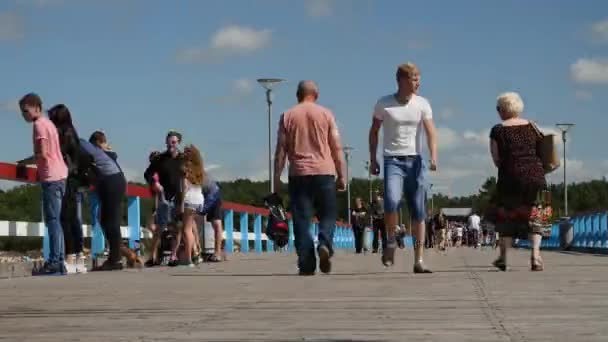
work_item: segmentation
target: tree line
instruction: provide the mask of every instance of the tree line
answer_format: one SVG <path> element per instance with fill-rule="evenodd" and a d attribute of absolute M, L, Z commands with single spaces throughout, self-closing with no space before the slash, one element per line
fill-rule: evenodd
<path fill-rule="evenodd" d="M 41 213 L 40 188 L 36 185 L 21 185 L 5 191 L 0 190 L 0 220 L 36 222 L 41 222 Z M 608 181 L 604 179 L 568 184 L 569 208 L 570 214 L 604 210 L 608 209 Z M 493 194 L 496 190 L 496 178 L 490 176 L 476 193 L 466 196 L 452 196 L 442 193 L 433 193 L 432 200 L 434 209 L 461 207 L 472 208 L 482 215 L 485 211 Z M 264 206 L 263 197 L 267 195 L 269 190 L 269 181 L 259 182 L 243 179 L 239 179 L 234 181 L 220 182 L 223 200 L 256 206 Z M 370 203 L 370 180 L 362 178 L 353 178 L 351 182 L 351 206 L 354 206 L 356 196 L 361 198 L 366 204 Z M 555 218 L 559 218 L 563 213 L 563 201 L 564 189 L 562 184 L 549 186 Z M 337 194 L 338 208 L 338 218 L 347 222 L 347 192 L 341 192 Z M 142 225 L 146 223 L 152 208 L 152 200 L 142 199 L 141 218 Z M 86 224 L 90 223 L 89 201 L 86 195 L 83 205 L 83 219 Z M 373 197 L 377 190 L 383 191 L 383 181 L 375 178 L 371 183 Z M 127 211 L 126 198 L 124 198 L 123 215 L 123 224 L 127 225 Z M 285 202 L 287 202 L 287 185 L 283 184 L 281 189 Z M 407 207 L 402 210 L 402 217 L 407 217 Z M 432 206 L 430 194 L 428 207 Z M 290 203 L 285 203 L 288 210 Z"/>

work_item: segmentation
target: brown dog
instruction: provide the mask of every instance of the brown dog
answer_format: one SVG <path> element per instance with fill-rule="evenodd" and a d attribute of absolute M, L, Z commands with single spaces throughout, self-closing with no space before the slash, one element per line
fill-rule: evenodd
<path fill-rule="evenodd" d="M 140 257 L 131 249 L 124 245 L 122 245 L 121 248 L 121 255 L 126 258 L 127 262 L 127 268 L 139 268 L 137 269 L 143 268 L 144 264 L 144 262 L 141 257 Z"/>

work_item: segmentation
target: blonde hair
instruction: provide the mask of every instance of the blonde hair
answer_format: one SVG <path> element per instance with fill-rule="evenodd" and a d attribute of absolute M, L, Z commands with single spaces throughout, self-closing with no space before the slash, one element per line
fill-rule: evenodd
<path fill-rule="evenodd" d="M 418 68 L 414 63 L 408 62 L 398 66 L 396 74 L 397 81 L 398 81 L 402 78 L 411 78 L 420 74 L 420 72 Z"/>
<path fill-rule="evenodd" d="M 514 92 L 507 92 L 500 94 L 497 98 L 497 109 L 503 116 L 510 117 L 516 117 L 522 114 L 524 109 L 524 104 L 522 99 L 518 93 Z"/>
<path fill-rule="evenodd" d="M 194 185 L 199 185 L 203 184 L 204 180 L 204 165 L 203 160 L 199 151 L 194 145 L 190 144 L 191 145 L 186 146 L 183 153 L 184 163 L 184 175 L 189 182 Z"/>

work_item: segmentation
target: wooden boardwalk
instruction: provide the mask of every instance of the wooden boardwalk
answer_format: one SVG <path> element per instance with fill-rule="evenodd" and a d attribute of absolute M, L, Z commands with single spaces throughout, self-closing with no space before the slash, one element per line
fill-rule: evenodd
<path fill-rule="evenodd" d="M 501 273 L 488 266 L 496 254 L 491 250 L 474 250 L 462 248 L 443 255 L 428 251 L 427 260 L 436 274 L 414 275 L 411 271 L 411 253 L 401 253 L 394 268 L 387 271 L 381 266 L 377 255 L 339 254 L 334 260 L 334 274 L 309 277 L 296 276 L 295 257 L 291 255 L 234 256 L 228 263 L 206 264 L 194 269 L 150 269 L 60 277 L 33 277 L 0 280 L 0 341 L 278 341 L 529 341 L 608 341 L 608 257 L 550 252 L 545 253 L 546 272 L 534 273 L 528 271 L 528 252 L 514 251 L 509 261 L 513 268 L 510 272 Z"/>

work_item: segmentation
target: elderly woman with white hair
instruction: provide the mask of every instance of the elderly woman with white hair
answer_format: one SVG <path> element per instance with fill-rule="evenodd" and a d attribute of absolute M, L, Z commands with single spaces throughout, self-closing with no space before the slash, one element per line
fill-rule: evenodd
<path fill-rule="evenodd" d="M 540 252 L 540 245 L 542 237 L 542 229 L 534 223 L 534 209 L 538 203 L 539 194 L 546 188 L 545 173 L 537 149 L 540 139 L 535 128 L 531 122 L 521 117 L 524 109 L 524 104 L 518 93 L 508 92 L 498 96 L 496 109 L 502 122 L 493 127 L 490 134 L 490 146 L 492 158 L 498 170 L 497 192 L 493 200 L 496 210 L 496 230 L 500 235 L 500 256 L 492 265 L 505 272 L 507 268 L 506 255 L 507 249 L 512 243 L 513 238 L 528 234 L 532 245 L 531 264 L 531 271 L 542 271 L 544 267 Z"/>

